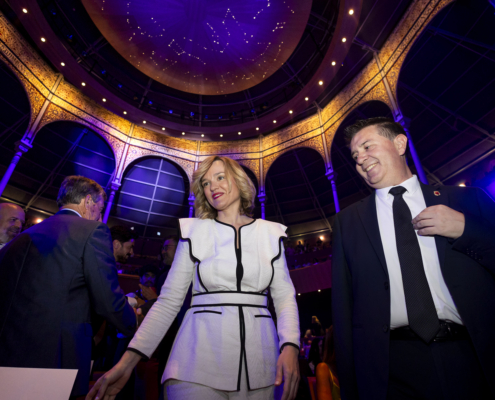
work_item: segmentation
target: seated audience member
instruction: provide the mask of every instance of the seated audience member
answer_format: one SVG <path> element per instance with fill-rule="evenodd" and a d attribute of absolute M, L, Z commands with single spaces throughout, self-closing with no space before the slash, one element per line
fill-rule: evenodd
<path fill-rule="evenodd" d="M 320 337 L 314 337 L 311 344 L 308 356 L 309 367 L 314 375 L 316 372 L 316 366 L 320 363 L 321 363 L 323 352 L 323 339 Z"/>
<path fill-rule="evenodd" d="M 113 251 L 116 261 L 117 262 L 123 264 L 127 263 L 128 259 L 134 255 L 135 235 L 133 231 L 126 227 L 117 225 L 110 228 L 110 231 L 112 239 L 112 243 Z"/>
<path fill-rule="evenodd" d="M 336 365 L 335 348 L 333 332 L 333 325 L 327 331 L 323 348 L 323 355 L 322 362 L 317 365 L 316 371 L 317 395 L 318 400 L 340 400 L 340 389 L 338 380 L 336 374 Z"/>
<path fill-rule="evenodd" d="M 309 352 L 313 338 L 314 338 L 312 334 L 311 333 L 311 329 L 308 329 L 302 339 L 302 346 L 301 346 L 304 352 L 304 357 L 307 358 L 308 358 Z"/>
<path fill-rule="evenodd" d="M 10 203 L 0 203 L 0 250 L 9 242 L 16 237 L 20 233 L 22 228 L 25 223 L 25 214 L 22 208 L 17 205 Z"/>
<path fill-rule="evenodd" d="M 178 242 L 178 236 L 170 236 L 164 241 L 159 259 L 160 259 L 160 265 L 159 263 L 157 278 L 161 278 L 157 280 L 157 288 L 159 287 L 161 290 L 161 287 L 165 281 L 174 259 L 177 248 Z M 165 274 L 163 278 L 161 274 Z"/>
<path fill-rule="evenodd" d="M 129 294 L 126 296 L 140 298 L 146 302 L 152 300 L 154 300 L 158 297 L 157 292 L 155 285 L 156 278 L 158 271 L 155 266 L 150 264 L 142 267 L 139 271 L 140 279 L 139 289 L 134 293 Z"/>
<path fill-rule="evenodd" d="M 292 240 L 287 240 L 286 244 L 285 249 L 286 256 L 291 256 L 295 254 L 295 249 L 294 251 L 293 245 L 291 241 Z"/>
<path fill-rule="evenodd" d="M 324 334 L 324 332 L 321 324 L 317 317 L 318 316 L 312 316 L 311 329 L 313 336 L 323 336 Z"/>
<path fill-rule="evenodd" d="M 296 247 L 296 253 L 298 254 L 302 254 L 304 251 L 304 247 L 301 241 L 298 241 L 298 243 Z"/>
<path fill-rule="evenodd" d="M 107 226 L 99 221 L 106 197 L 103 187 L 90 179 L 80 176 L 68 176 L 62 183 L 57 200 L 60 212 L 20 234 L 0 252 L 0 292 L 3 298 L 3 305 L 0 309 L 0 366 L 26 368 L 78 369 L 71 396 L 80 396 L 88 393 L 92 342 L 91 312 L 95 313 L 105 318 L 126 335 L 132 335 L 136 327 L 136 318 L 132 307 L 128 305 L 118 283 L 110 233 Z"/>
<path fill-rule="evenodd" d="M 316 250 L 318 251 L 323 249 L 323 241 L 322 243 L 321 239 L 318 239 L 316 243 Z"/>

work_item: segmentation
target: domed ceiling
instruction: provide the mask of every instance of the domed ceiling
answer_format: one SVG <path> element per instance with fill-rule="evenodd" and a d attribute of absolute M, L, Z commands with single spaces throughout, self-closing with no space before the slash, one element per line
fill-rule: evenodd
<path fill-rule="evenodd" d="M 183 1 L 167 0 L 158 2 L 154 0 L 81 0 L 88 13 L 107 41 L 127 60 L 136 68 L 151 78 L 175 89 L 190 93 L 205 95 L 229 94 L 248 89 L 260 83 L 275 73 L 288 59 L 298 45 L 308 21 L 312 4 L 311 0 L 293 0 L 277 1 L 269 0 L 248 2 L 233 0 L 189 0 Z"/>

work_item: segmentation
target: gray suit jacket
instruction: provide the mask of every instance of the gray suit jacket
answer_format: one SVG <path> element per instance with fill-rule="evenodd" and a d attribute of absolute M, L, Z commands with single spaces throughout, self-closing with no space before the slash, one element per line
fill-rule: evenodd
<path fill-rule="evenodd" d="M 135 316 L 120 288 L 118 282 L 109 229 L 102 223 L 87 220 L 70 211 L 62 211 L 23 232 L 0 251 L 0 290 L 3 300 L 0 310 L 0 366 L 42 368 L 79 369 L 72 392 L 73 396 L 86 394 L 88 390 L 93 332 L 90 317 L 92 311 L 102 316 L 124 333 L 130 335 L 134 333 L 136 322 Z"/>

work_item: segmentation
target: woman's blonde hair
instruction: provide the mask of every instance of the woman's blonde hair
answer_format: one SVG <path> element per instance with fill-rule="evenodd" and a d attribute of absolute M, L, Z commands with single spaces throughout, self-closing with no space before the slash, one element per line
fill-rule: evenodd
<path fill-rule="evenodd" d="M 204 219 L 213 219 L 217 217 L 218 211 L 210 205 L 205 195 L 202 180 L 205 175 L 215 161 L 222 161 L 225 168 L 225 174 L 231 191 L 233 178 L 238 188 L 240 195 L 240 207 L 239 211 L 241 215 L 252 216 L 255 201 L 256 189 L 253 183 L 244 170 L 237 162 L 227 157 L 221 156 L 210 156 L 201 162 L 198 168 L 193 175 L 192 190 L 195 197 L 195 214 L 197 218 Z"/>

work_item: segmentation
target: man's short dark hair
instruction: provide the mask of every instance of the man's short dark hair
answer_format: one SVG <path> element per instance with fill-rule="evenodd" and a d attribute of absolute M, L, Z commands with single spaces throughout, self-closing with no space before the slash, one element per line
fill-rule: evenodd
<path fill-rule="evenodd" d="M 144 266 L 139 269 L 139 276 L 142 277 L 147 273 L 150 272 L 154 274 L 156 276 L 158 275 L 158 271 L 157 267 L 151 264 L 149 264 Z"/>
<path fill-rule="evenodd" d="M 110 228 L 111 238 L 112 236 L 112 241 L 117 240 L 122 244 L 128 242 L 132 239 L 135 239 L 135 235 L 133 231 L 125 226 L 117 225 Z"/>
<path fill-rule="evenodd" d="M 353 124 L 345 128 L 344 133 L 346 144 L 349 148 L 351 142 L 353 138 L 358 132 L 367 127 L 372 126 L 376 126 L 379 134 L 383 136 L 392 141 L 400 134 L 407 135 L 402 125 L 389 118 L 383 117 L 376 117 L 363 120 L 358 120 Z"/>
<path fill-rule="evenodd" d="M 175 241 L 175 243 L 179 244 L 179 240 L 178 236 L 174 235 L 172 235 L 165 238 L 165 239 L 162 246 L 164 245 L 166 241 L 171 240 Z"/>
<path fill-rule="evenodd" d="M 88 178 L 81 176 L 68 176 L 63 181 L 58 193 L 57 204 L 60 207 L 70 204 L 80 204 L 81 200 L 85 198 L 87 195 L 91 195 L 92 200 L 96 203 L 102 199 L 102 197 L 105 202 L 107 197 L 105 192 L 101 186 L 96 182 Z"/>

